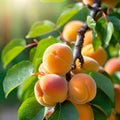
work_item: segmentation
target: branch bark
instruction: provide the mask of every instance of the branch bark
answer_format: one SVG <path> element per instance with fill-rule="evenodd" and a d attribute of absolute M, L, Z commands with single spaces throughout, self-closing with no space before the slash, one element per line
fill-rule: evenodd
<path fill-rule="evenodd" d="M 76 40 L 73 52 L 73 60 L 74 58 L 72 69 L 75 69 L 76 68 L 76 64 L 75 63 L 78 58 L 80 62 L 81 64 L 81 68 L 84 62 L 83 55 L 82 57 L 81 51 L 83 46 L 84 40 L 84 35 L 85 33 L 89 28 L 86 22 L 80 30 L 78 30 L 78 34 Z M 100 10 L 101 4 L 101 0 L 94 0 L 94 2 L 92 6 L 89 6 L 90 11 L 90 15 L 94 20 L 97 14 Z"/>

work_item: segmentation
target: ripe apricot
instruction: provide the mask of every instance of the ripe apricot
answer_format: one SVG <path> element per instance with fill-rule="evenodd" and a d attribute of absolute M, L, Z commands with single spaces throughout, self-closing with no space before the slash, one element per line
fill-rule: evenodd
<path fill-rule="evenodd" d="M 89 30 L 85 33 L 83 46 L 90 44 L 92 44 L 92 32 L 93 31 Z"/>
<path fill-rule="evenodd" d="M 68 84 L 69 94 L 70 99 L 75 103 L 79 104 L 83 104 L 88 102 L 92 100 L 93 100 L 96 95 L 96 84 L 93 78 L 90 76 L 84 73 L 81 73 L 74 75 L 71 80 L 70 80 Z"/>
<path fill-rule="evenodd" d="M 120 114 L 120 85 L 118 84 L 114 84 L 115 97 L 115 106 L 116 112 Z"/>
<path fill-rule="evenodd" d="M 118 0 L 101 0 L 102 3 L 111 8 L 114 8 L 118 2 Z M 83 0 L 83 3 L 87 5 L 93 5 L 94 0 Z"/>
<path fill-rule="evenodd" d="M 107 6 L 111 8 L 114 8 L 117 4 L 119 0 L 102 0 L 103 3 Z"/>
<path fill-rule="evenodd" d="M 94 116 L 92 108 L 90 104 L 88 103 L 84 104 L 74 104 L 78 112 L 78 120 L 94 120 Z"/>
<path fill-rule="evenodd" d="M 64 26 L 64 28 L 62 34 L 64 39 L 68 42 L 75 42 L 77 37 L 78 30 L 82 27 L 84 23 L 82 21 L 74 20 L 69 22 Z M 91 42 L 92 40 L 92 33 L 90 30 L 86 32 L 85 35 L 84 42 L 85 40 L 85 45 Z"/>
<path fill-rule="evenodd" d="M 53 106 L 57 103 L 60 102 L 60 103 L 64 101 L 66 99 L 68 91 L 68 85 L 66 80 L 62 77 L 58 75 L 54 74 L 48 74 L 44 76 L 41 76 L 37 83 L 35 84 L 34 93 L 35 91 L 35 96 L 38 102 L 43 105 L 46 106 Z"/>
<path fill-rule="evenodd" d="M 73 61 L 73 55 L 72 51 L 70 47 L 64 44 L 60 43 L 56 43 L 54 44 L 53 44 L 46 49 L 43 56 L 43 65 L 45 70 L 49 73 L 53 73 L 63 75 L 67 73 L 71 68 Z"/>
<path fill-rule="evenodd" d="M 115 120 L 115 112 L 113 110 L 112 112 L 108 118 L 106 119 L 109 120 Z"/>
<path fill-rule="evenodd" d="M 105 64 L 104 69 L 107 73 L 111 75 L 118 71 L 120 71 L 120 59 L 118 58 L 112 58 L 108 60 Z"/>
<path fill-rule="evenodd" d="M 95 51 L 92 44 L 90 44 L 85 46 L 84 46 L 82 50 L 82 54 L 83 56 L 87 56 L 92 58 L 96 60 L 99 64 L 101 66 L 104 64 L 107 59 L 107 54 L 104 48 L 102 47 L 100 47 L 96 50 Z"/>
<path fill-rule="evenodd" d="M 99 69 L 99 63 L 95 60 L 92 58 L 87 56 L 83 56 L 84 62 L 82 66 L 82 68 L 78 59 L 76 61 L 76 67 L 72 72 L 76 74 L 77 73 L 86 72 L 91 71 L 95 71 L 96 73 Z"/>

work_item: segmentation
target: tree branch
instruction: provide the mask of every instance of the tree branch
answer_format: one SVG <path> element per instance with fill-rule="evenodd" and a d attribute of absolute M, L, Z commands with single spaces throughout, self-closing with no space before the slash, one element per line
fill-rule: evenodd
<path fill-rule="evenodd" d="M 83 55 L 82 57 L 81 51 L 83 46 L 84 40 L 84 35 L 85 33 L 89 28 L 86 22 L 80 30 L 78 30 L 78 34 L 76 40 L 73 52 L 73 60 L 74 58 L 72 69 L 75 69 L 76 68 L 76 64 L 75 63 L 78 58 L 80 62 L 81 64 L 81 68 L 84 62 Z M 89 6 L 90 11 L 90 15 L 94 20 L 97 14 L 100 10 L 101 4 L 101 0 L 94 0 L 94 2 L 92 6 Z"/>

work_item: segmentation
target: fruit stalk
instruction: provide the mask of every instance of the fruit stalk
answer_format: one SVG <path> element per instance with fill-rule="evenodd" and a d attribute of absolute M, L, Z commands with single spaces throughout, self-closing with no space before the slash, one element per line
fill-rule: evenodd
<path fill-rule="evenodd" d="M 86 22 L 81 29 L 80 27 L 80 30 L 78 30 L 78 34 L 76 40 L 73 52 L 73 60 L 74 58 L 73 63 L 72 69 L 75 69 L 76 68 L 76 64 L 75 63 L 78 58 L 81 64 L 81 68 L 84 62 L 83 55 L 82 57 L 81 51 L 84 41 L 84 35 L 85 33 L 89 28 Z M 101 2 L 101 0 L 94 0 L 94 4 L 93 5 L 89 7 L 90 11 L 90 15 L 94 20 L 97 14 L 100 10 Z"/>

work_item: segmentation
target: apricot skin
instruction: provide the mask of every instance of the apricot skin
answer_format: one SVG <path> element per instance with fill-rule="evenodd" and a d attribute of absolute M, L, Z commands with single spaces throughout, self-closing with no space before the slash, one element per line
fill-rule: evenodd
<path fill-rule="evenodd" d="M 92 58 L 96 60 L 99 64 L 101 66 L 106 62 L 107 58 L 107 54 L 104 48 L 103 47 L 99 47 L 98 49 L 94 51 L 93 45 L 92 44 L 88 44 L 90 45 L 86 45 L 84 48 L 83 46 L 82 53 L 83 56 L 87 56 Z"/>
<path fill-rule="evenodd" d="M 71 21 L 67 23 L 64 27 L 62 34 L 63 38 L 68 42 L 75 42 L 77 37 L 78 31 L 83 25 L 84 23 L 80 21 L 74 20 L 75 21 Z M 85 40 L 84 45 L 90 44 L 88 43 L 91 43 L 92 39 L 92 33 L 89 29 L 85 34 L 84 42 Z"/>
<path fill-rule="evenodd" d="M 119 115 L 120 113 L 120 85 L 118 84 L 114 84 L 115 97 L 115 105 L 116 111 Z"/>
<path fill-rule="evenodd" d="M 79 73 L 91 71 L 97 72 L 99 69 L 99 63 L 95 60 L 94 59 L 87 56 L 83 56 L 84 62 L 82 66 L 82 68 L 78 59 L 76 61 L 76 68 L 72 71 L 74 74 Z"/>
<path fill-rule="evenodd" d="M 112 58 L 108 60 L 105 64 L 104 69 L 107 73 L 111 75 L 118 71 L 120 71 L 120 59 L 118 58 Z"/>
<path fill-rule="evenodd" d="M 34 93 L 35 91 L 35 96 L 38 102 L 43 105 L 46 106 L 53 106 L 57 103 L 60 102 L 60 103 L 64 101 L 66 99 L 68 91 L 68 85 L 66 80 L 62 77 L 58 75 L 54 74 L 47 74 L 47 75 L 40 77 L 40 78 L 36 84 L 35 83 Z"/>
<path fill-rule="evenodd" d="M 65 75 L 71 68 L 73 61 L 73 55 L 72 51 L 70 47 L 64 44 L 60 43 L 56 43 L 54 44 L 53 44 L 46 49 L 43 56 L 43 64 L 44 68 L 48 73 L 52 73 L 61 75 Z"/>
<path fill-rule="evenodd" d="M 115 120 L 115 112 L 113 110 L 111 114 L 107 119 L 108 120 Z"/>
<path fill-rule="evenodd" d="M 83 73 L 79 73 L 79 74 L 74 75 L 70 81 L 69 81 L 68 85 L 69 89 L 68 87 L 69 91 L 69 96 L 72 101 L 77 104 L 84 104 L 92 100 L 93 100 L 96 95 L 96 84 L 93 78 L 88 75 Z"/>
<path fill-rule="evenodd" d="M 78 112 L 78 120 L 94 120 L 94 116 L 92 108 L 90 104 L 86 103 L 87 104 L 74 104 L 74 105 L 76 108 Z"/>
<path fill-rule="evenodd" d="M 101 0 L 101 2 L 105 4 L 107 6 L 111 8 L 114 8 L 118 2 L 118 0 Z M 87 5 L 93 5 L 94 0 L 83 0 L 83 3 Z"/>

